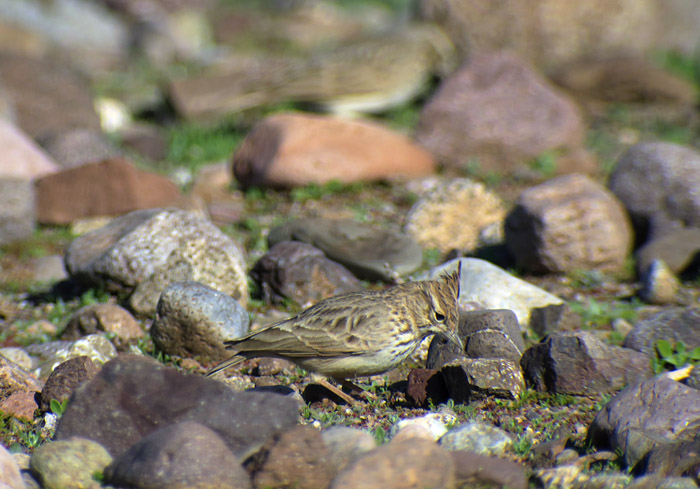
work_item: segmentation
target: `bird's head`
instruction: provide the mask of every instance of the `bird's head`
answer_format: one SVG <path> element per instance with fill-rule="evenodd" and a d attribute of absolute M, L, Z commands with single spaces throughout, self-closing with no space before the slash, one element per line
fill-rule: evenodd
<path fill-rule="evenodd" d="M 428 315 L 429 322 L 424 328 L 425 335 L 432 334 L 440 334 L 458 346 L 463 350 L 464 346 L 462 341 L 458 334 L 459 319 L 458 306 L 458 299 L 460 288 L 460 284 L 461 268 L 447 275 L 438 280 L 424 282 L 425 286 L 424 291 L 428 300 L 429 306 Z"/>

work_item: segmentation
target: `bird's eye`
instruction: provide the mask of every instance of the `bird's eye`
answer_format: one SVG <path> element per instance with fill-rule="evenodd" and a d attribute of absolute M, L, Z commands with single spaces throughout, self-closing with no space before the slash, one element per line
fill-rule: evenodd
<path fill-rule="evenodd" d="M 436 312 L 435 317 L 438 322 L 444 322 L 446 318 L 445 315 Z"/>

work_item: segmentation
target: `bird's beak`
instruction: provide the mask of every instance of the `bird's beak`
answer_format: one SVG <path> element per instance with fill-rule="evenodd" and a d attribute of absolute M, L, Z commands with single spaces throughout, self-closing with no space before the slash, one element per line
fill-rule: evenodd
<path fill-rule="evenodd" d="M 459 336 L 456 331 L 448 331 L 441 333 L 441 334 L 451 342 L 458 346 L 460 350 L 460 352 L 464 352 L 465 349 L 464 344 L 462 340 Z"/>

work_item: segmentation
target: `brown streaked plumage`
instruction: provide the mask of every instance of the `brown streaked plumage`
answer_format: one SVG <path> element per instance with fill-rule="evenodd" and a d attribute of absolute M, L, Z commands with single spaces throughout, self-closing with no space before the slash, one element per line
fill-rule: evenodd
<path fill-rule="evenodd" d="M 440 333 L 461 347 L 462 343 L 457 335 L 458 319 L 457 299 L 459 294 L 460 270 L 438 280 L 414 282 L 397 285 L 386 290 L 354 292 L 326 299 L 303 311 L 296 316 L 226 343 L 227 347 L 236 351 L 235 355 L 213 368 L 207 375 L 209 376 L 249 358 L 274 357 L 290 360 L 307 370 L 329 377 L 340 379 L 380 374 L 395 368 L 411 355 L 425 337 Z"/>

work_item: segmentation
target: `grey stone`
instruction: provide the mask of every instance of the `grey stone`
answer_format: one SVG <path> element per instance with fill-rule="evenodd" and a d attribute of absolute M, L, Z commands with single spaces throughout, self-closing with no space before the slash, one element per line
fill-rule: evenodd
<path fill-rule="evenodd" d="M 70 168 L 87 163 L 91 163 L 121 155 L 119 150 L 108 140 L 105 134 L 98 130 L 81 128 L 77 128 L 66 132 L 53 134 L 44 138 L 40 142 L 49 155 L 63 168 Z"/>
<path fill-rule="evenodd" d="M 676 144 L 664 142 L 643 142 L 632 146 L 620 158 L 609 178 L 609 187 L 625 206 L 630 214 L 637 234 L 637 241 L 643 244 L 648 236 L 659 236 L 669 228 L 679 226 L 689 226 L 700 227 L 700 195 L 697 191 L 700 186 L 700 153 L 691 148 Z"/>
<path fill-rule="evenodd" d="M 633 382 L 645 379 L 652 375 L 649 356 L 631 349 L 608 345 L 595 337 L 591 332 L 577 331 L 569 333 L 554 333 L 527 350 L 522 357 L 521 363 L 527 379 L 537 390 L 578 395 L 589 395 L 616 391 Z"/>
<path fill-rule="evenodd" d="M 487 456 L 504 456 L 508 450 L 512 447 L 513 440 L 505 431 L 490 425 L 474 421 L 470 421 L 453 428 L 440 438 L 439 443 L 443 448 L 452 451 L 464 450 Z"/>
<path fill-rule="evenodd" d="M 700 265 L 697 260 L 700 256 L 700 228 L 688 228 L 671 229 L 658 236 L 653 237 L 637 250 L 636 254 L 638 275 L 642 275 L 650 268 L 654 261 L 661 260 L 666 264 L 673 273 L 680 275 L 696 276 L 700 270 Z"/>
<path fill-rule="evenodd" d="M 613 271 L 622 270 L 631 248 L 633 239 L 631 226 L 624 208 L 611 192 L 593 180 L 583 175 L 568 175 L 558 177 L 524 191 L 505 221 L 505 237 L 509 249 L 522 269 L 535 273 L 570 272 L 581 269 L 589 270 L 594 269 Z"/>
<path fill-rule="evenodd" d="M 0 245 L 14 242 L 30 237 L 34 231 L 36 223 L 35 218 L 34 191 L 33 185 L 30 180 L 15 178 L 0 178 Z"/>
<path fill-rule="evenodd" d="M 285 299 L 291 299 L 302 305 L 315 303 L 321 300 L 335 295 L 362 290 L 361 282 L 340 264 L 327 258 L 321 250 L 308 244 L 296 241 L 283 241 L 274 245 L 255 265 L 249 274 L 259 285 L 265 302 L 279 302 Z"/>
<path fill-rule="evenodd" d="M 503 398 L 513 400 L 518 399 L 525 390 L 525 382 L 522 371 L 518 363 L 510 360 L 495 358 L 463 358 L 446 364 L 441 370 L 450 398 L 459 403 L 467 403 L 473 400 L 489 397 Z"/>
<path fill-rule="evenodd" d="M 186 421 L 165 426 L 151 433 L 140 440 L 115 459 L 105 470 L 105 482 L 113 486 L 155 489 L 215 488 L 226 489 L 246 489 L 251 487 L 251 481 L 238 459 L 229 449 L 219 435 L 211 429 L 195 421 Z"/>
<path fill-rule="evenodd" d="M 34 274 L 34 280 L 38 282 L 47 283 L 55 283 L 67 279 L 68 275 L 64 264 L 63 257 L 56 255 L 50 255 L 48 256 L 39 257 L 33 260 Z"/>
<path fill-rule="evenodd" d="M 77 389 L 56 430 L 56 439 L 60 440 L 75 436 L 82 436 L 102 443 L 113 456 L 118 457 L 132 445 L 148 434 L 169 424 L 186 421 L 195 421 L 215 431 L 237 457 L 244 458 L 257 449 L 278 431 L 296 425 L 298 421 L 298 409 L 295 400 L 277 394 L 254 392 L 236 392 L 219 381 L 201 376 L 181 373 L 173 368 L 162 366 L 150 358 L 134 355 L 122 355 L 104 366 L 95 378 Z"/>
<path fill-rule="evenodd" d="M 627 335 L 623 344 L 624 347 L 642 352 L 651 357 L 656 355 L 656 343 L 662 339 L 669 341 L 673 345 L 682 341 L 689 350 L 700 346 L 700 307 L 685 308 L 677 307 L 661 311 L 645 319 L 639 321 L 634 325 L 634 329 Z"/>
<path fill-rule="evenodd" d="M 156 317 L 150 329 L 150 334 L 156 346 L 165 353 L 186 357 L 195 356 L 204 361 L 221 361 L 231 355 L 224 345 L 225 341 L 241 337 L 249 332 L 249 319 L 247 311 L 233 298 L 198 282 L 177 282 L 167 287 L 162 293 L 156 309 Z"/>
<path fill-rule="evenodd" d="M 490 457 L 466 451 L 450 451 L 450 453 L 455 463 L 457 483 L 457 487 L 463 488 L 472 487 L 487 487 L 517 489 L 526 489 L 528 485 L 528 480 L 525 473 L 525 469 L 520 465 L 514 462 L 496 457 Z"/>
<path fill-rule="evenodd" d="M 84 487 L 90 489 L 98 489 L 101 485 L 93 479 L 93 474 L 102 472 L 113 459 L 102 445 L 88 439 L 77 437 L 68 439 L 50 442 L 38 447 L 34 452 L 30 460 L 30 467 L 33 473 L 37 475 L 42 487 L 55 489 L 73 487 Z"/>
<path fill-rule="evenodd" d="M 368 432 L 363 430 L 339 425 L 335 425 L 321 432 L 324 443 L 327 448 L 330 461 L 334 466 L 336 473 L 340 472 L 346 467 L 358 459 L 364 454 L 376 448 L 376 443 L 374 439 Z"/>
<path fill-rule="evenodd" d="M 107 226 L 83 235 L 72 242 L 66 253 L 66 266 L 71 275 L 90 284 L 100 285 L 117 292 L 134 293 L 138 296 L 131 301 L 132 305 L 137 304 L 140 312 L 150 314 L 154 313 L 160 293 L 169 283 L 185 280 L 195 280 L 234 297 L 245 307 L 248 297 L 248 289 L 242 248 L 210 222 L 189 212 L 173 209 L 151 209 L 133 212 L 113 220 Z"/>
<path fill-rule="evenodd" d="M 338 220 L 315 218 L 296 219 L 271 230 L 268 236 L 268 243 L 270 247 L 282 241 L 294 240 L 310 244 L 322 250 L 329 258 L 342 264 L 361 279 L 393 281 L 398 276 L 407 274 L 416 270 L 422 264 L 422 251 L 418 244 L 407 235 L 378 228 L 370 225 L 347 219 Z"/>
<path fill-rule="evenodd" d="M 433 269 L 426 275 L 426 279 L 433 279 L 443 274 L 452 272 L 461 266 L 461 276 L 459 302 L 462 308 L 475 303 L 485 309 L 507 309 L 514 312 L 522 329 L 529 327 L 533 310 L 547 306 L 564 304 L 563 300 L 530 283 L 513 276 L 501 268 L 487 261 L 475 258 L 460 258 L 448 262 Z"/>

